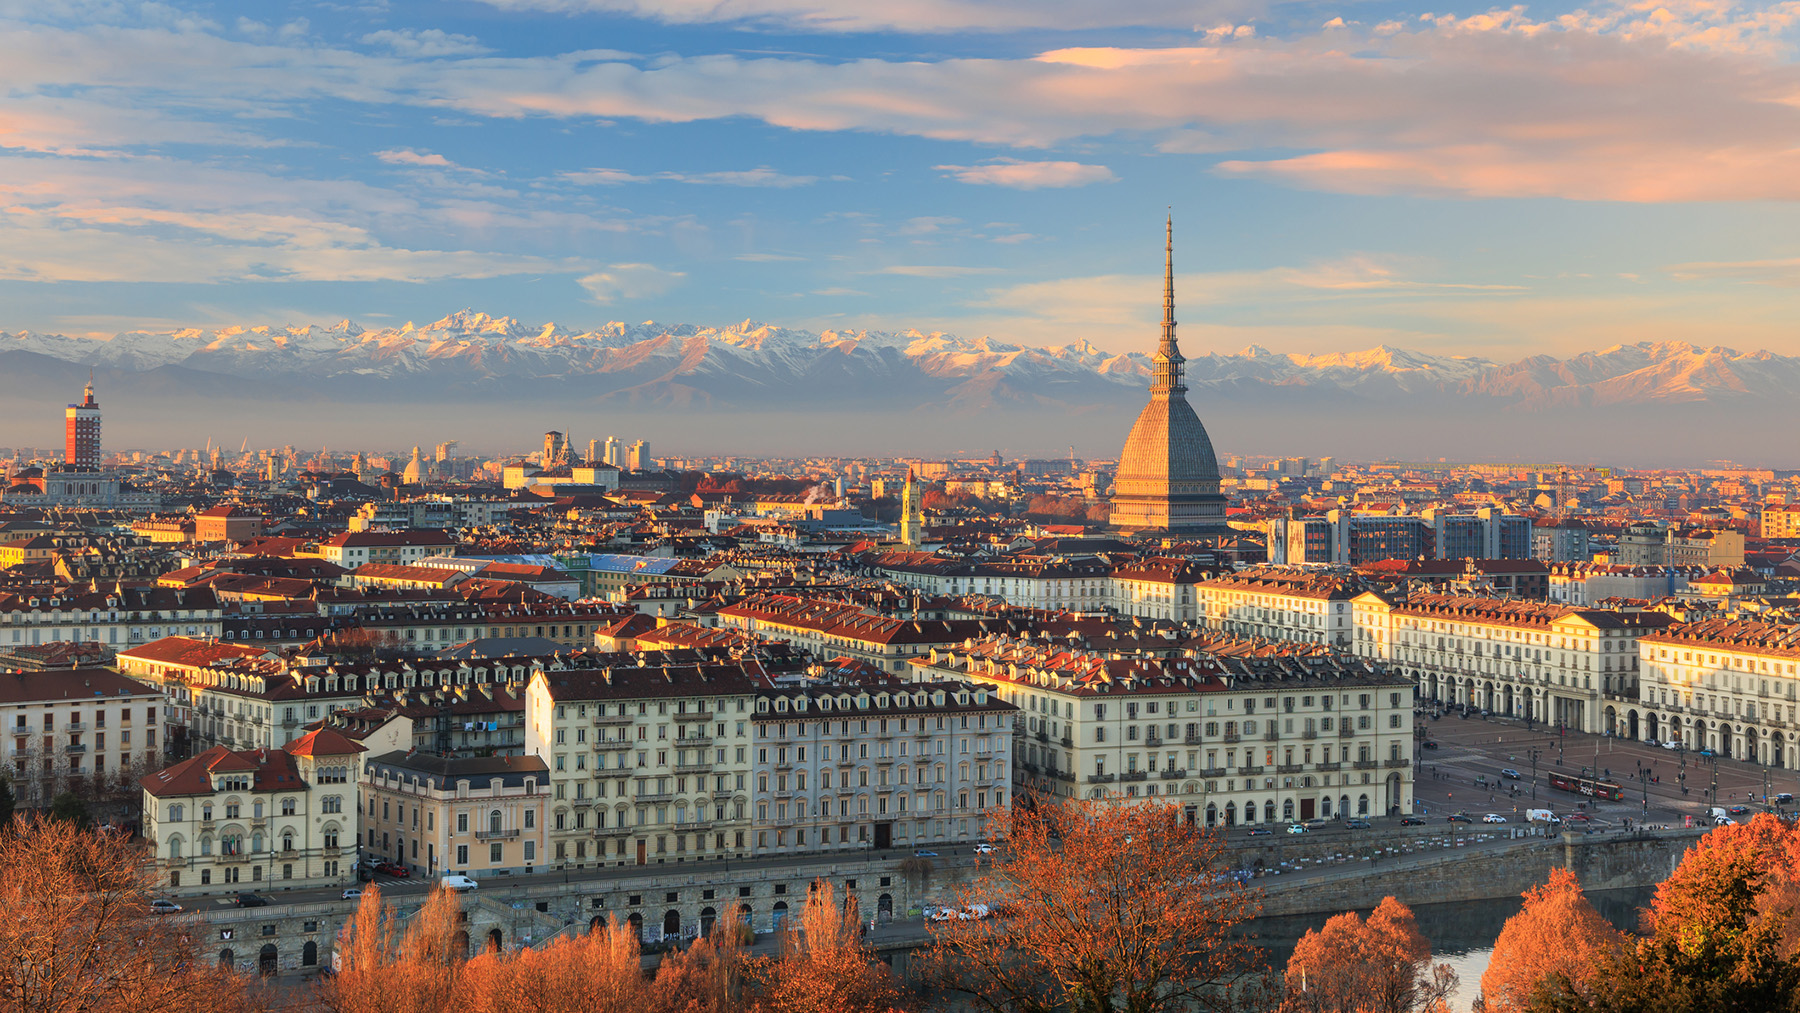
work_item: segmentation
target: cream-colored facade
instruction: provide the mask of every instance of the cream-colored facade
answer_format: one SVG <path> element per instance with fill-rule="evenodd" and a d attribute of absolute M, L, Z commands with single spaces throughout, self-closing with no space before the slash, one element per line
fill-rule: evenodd
<path fill-rule="evenodd" d="M 526 752 L 546 761 L 551 791 L 548 864 L 553 868 L 658 864 L 745 857 L 750 853 L 750 793 L 755 695 L 768 681 L 737 663 L 647 667 L 637 664 L 534 672 L 526 692 Z"/>
<path fill-rule="evenodd" d="M 549 784 L 547 767 L 539 757 L 441 757 L 408 750 L 370 757 L 364 761 L 361 782 L 364 855 L 400 864 L 416 874 L 431 877 L 454 873 L 479 879 L 529 875 L 545 867 Z"/>
<path fill-rule="evenodd" d="M 1395 600 L 1367 592 L 1353 601 L 1356 655 L 1387 664 L 1413 677 L 1423 698 L 1596 733 L 1617 731 L 1622 706 L 1636 701 L 1639 671 L 1638 639 L 1667 627 L 1674 619 L 1663 612 L 1587 609 L 1538 601 L 1450 595 L 1418 595 Z"/>
<path fill-rule="evenodd" d="M 1358 584 L 1343 574 L 1272 567 L 1257 567 L 1199 583 L 1195 588 L 1202 620 L 1206 629 L 1242 636 L 1288 640 L 1348 649 L 1354 638 L 1354 622 L 1350 602 L 1358 592 Z"/>
<path fill-rule="evenodd" d="M 1180 804 L 1188 821 L 1200 825 L 1260 824 L 1318 817 L 1379 815 L 1411 812 L 1413 775 L 1411 683 L 1377 665 L 1302 646 L 1220 642 L 1220 652 L 1156 658 L 1079 650 L 1051 643 L 996 639 L 934 654 L 916 664 L 918 678 L 958 678 L 991 687 L 1021 711 L 1015 725 L 1015 789 L 1065 797 L 1143 798 Z"/>
<path fill-rule="evenodd" d="M 1691 750 L 1710 749 L 1720 756 L 1743 759 L 1793 771 L 1800 765 L 1800 627 L 1756 619 L 1716 618 L 1648 634 L 1639 641 L 1642 675 L 1638 700 L 1625 713 L 1621 733 L 1648 740 L 1678 741 Z"/>
<path fill-rule="evenodd" d="M 321 730 L 281 748 L 234 751 L 218 746 L 139 780 L 143 793 L 142 825 L 164 893 L 183 895 L 322 887 L 354 882 L 358 824 L 356 769 L 363 747 L 334 732 Z"/>

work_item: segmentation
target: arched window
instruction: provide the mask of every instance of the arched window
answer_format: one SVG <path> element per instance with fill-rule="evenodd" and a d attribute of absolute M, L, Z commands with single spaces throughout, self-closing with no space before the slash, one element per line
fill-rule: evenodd
<path fill-rule="evenodd" d="M 210 835 L 203 835 L 200 839 L 200 849 L 199 854 L 202 856 L 209 856 L 213 854 L 213 843 Z"/>
<path fill-rule="evenodd" d="M 252 835 L 251 844 L 251 853 L 261 853 L 263 850 L 263 838 L 261 833 L 257 832 Z"/>
<path fill-rule="evenodd" d="M 501 832 L 502 826 L 502 813 L 498 810 L 492 810 L 489 815 L 489 828 L 490 832 L 497 834 Z"/>
<path fill-rule="evenodd" d="M 184 819 L 184 806 L 180 804 L 174 804 L 169 807 L 169 822 L 182 822 Z"/>
<path fill-rule="evenodd" d="M 284 832 L 282 836 L 281 849 L 284 852 L 290 852 L 294 850 L 293 836 L 291 832 Z"/>
<path fill-rule="evenodd" d="M 182 857 L 182 840 L 178 837 L 174 837 L 169 840 L 169 856 L 171 859 L 178 860 Z"/>

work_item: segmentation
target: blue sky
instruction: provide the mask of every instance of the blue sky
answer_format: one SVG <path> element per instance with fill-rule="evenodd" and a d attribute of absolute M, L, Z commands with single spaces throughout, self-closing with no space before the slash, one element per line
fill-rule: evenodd
<path fill-rule="evenodd" d="M 1083 339 L 1113 351 L 1154 346 L 1163 209 L 1175 206 L 1183 346 L 1190 355 L 1259 344 L 1277 351 L 1326 352 L 1389 345 L 1502 359 L 1670 339 L 1800 354 L 1793 303 L 1800 277 L 1799 5 L 1713 2 L 1505 8 L 1395 4 L 1029 0 L 493 0 L 489 2 L 137 3 L 114 0 L 0 0 L 0 328 L 101 335 L 128 329 L 356 320 L 369 327 L 432 319 L 462 307 L 582 328 L 613 319 L 722 324 L 746 317 L 795 326 L 939 330 L 1049 346 Z"/>

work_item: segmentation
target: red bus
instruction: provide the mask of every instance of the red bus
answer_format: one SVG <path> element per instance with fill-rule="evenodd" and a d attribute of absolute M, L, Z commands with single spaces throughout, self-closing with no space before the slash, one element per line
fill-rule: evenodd
<path fill-rule="evenodd" d="M 1572 775 L 1568 775 L 1552 772 L 1547 775 L 1549 785 L 1555 788 L 1605 800 L 1623 801 L 1624 797 L 1621 786 L 1613 782 Z"/>

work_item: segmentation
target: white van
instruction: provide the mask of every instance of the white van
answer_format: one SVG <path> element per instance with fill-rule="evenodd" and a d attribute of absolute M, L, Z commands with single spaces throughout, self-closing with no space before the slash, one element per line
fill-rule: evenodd
<path fill-rule="evenodd" d="M 440 885 L 445 889 L 460 893 L 479 889 L 479 884 L 475 879 L 464 875 L 449 874 L 443 876 L 440 881 Z"/>
<path fill-rule="evenodd" d="M 1715 825 L 1730 825 L 1735 822 L 1724 807 L 1712 807 L 1710 811 L 1711 818 Z"/>
<path fill-rule="evenodd" d="M 1528 809 L 1526 813 L 1528 822 L 1539 822 L 1551 824 L 1559 824 L 1563 821 L 1552 810 L 1546 809 Z"/>

